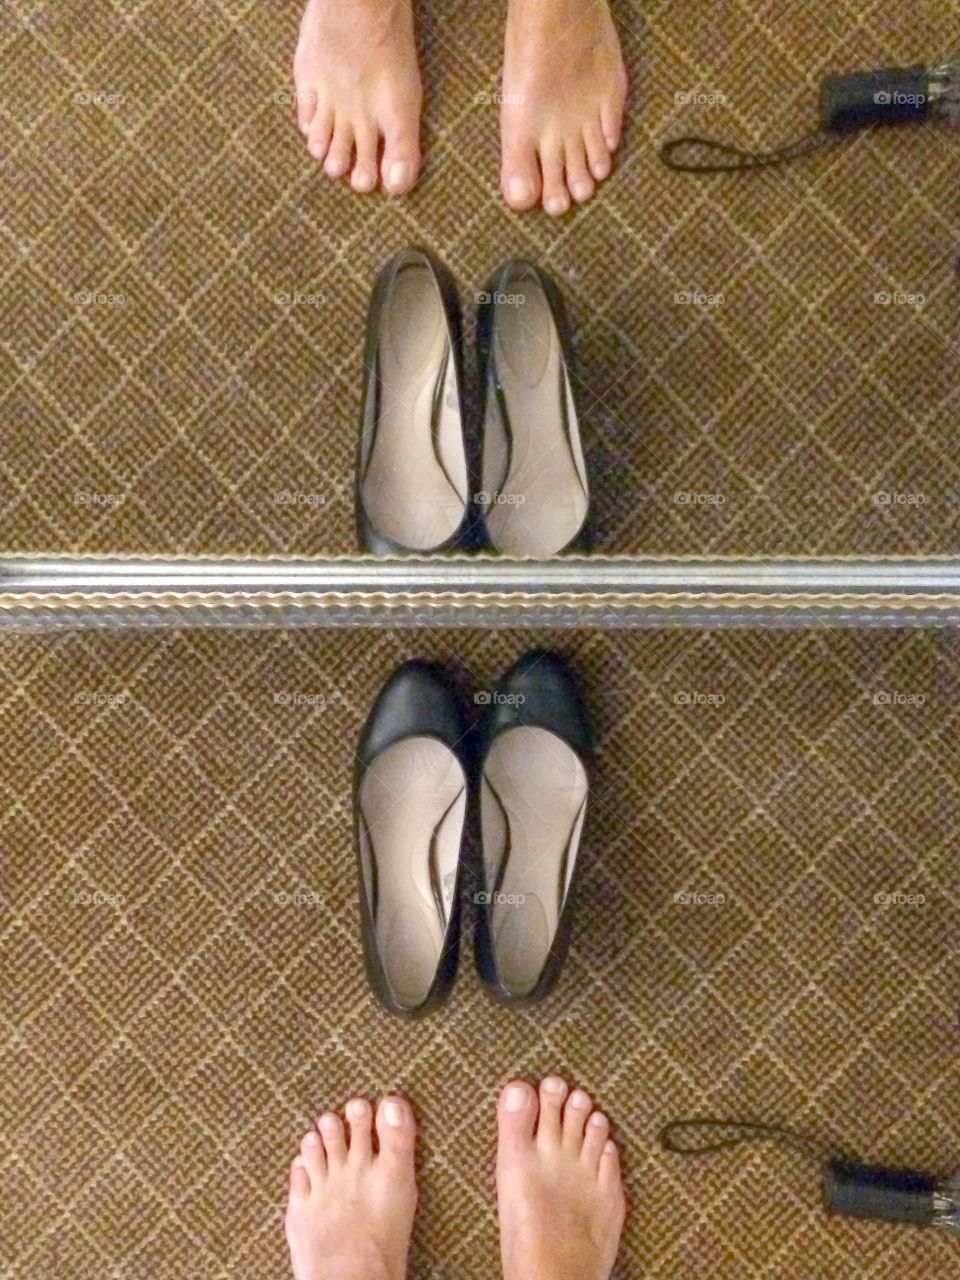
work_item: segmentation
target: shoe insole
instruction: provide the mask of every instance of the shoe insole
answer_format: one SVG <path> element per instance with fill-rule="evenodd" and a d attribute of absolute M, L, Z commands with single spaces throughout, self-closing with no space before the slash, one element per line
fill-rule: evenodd
<path fill-rule="evenodd" d="M 414 264 L 400 269 L 381 314 L 378 355 L 379 415 L 361 483 L 361 498 L 368 518 L 380 533 L 403 547 L 426 551 L 443 544 L 456 532 L 464 516 L 468 499 L 466 461 L 454 362 L 450 355 L 446 314 L 436 282 L 426 266 Z"/>
<path fill-rule="evenodd" d="M 490 905 L 492 941 L 500 980 L 512 995 L 526 995 L 535 987 L 550 953 L 576 860 L 589 786 L 585 769 L 577 754 L 561 739 L 546 729 L 522 726 L 503 732 L 495 741 L 485 760 L 481 793 L 481 823 L 487 887 L 496 894 Z M 505 855 L 506 863 L 499 886 L 495 877 Z"/>
<path fill-rule="evenodd" d="M 371 869 L 375 890 L 374 926 L 376 942 L 387 981 L 399 1004 L 412 1007 L 424 1000 L 436 975 L 455 893 L 466 802 L 466 781 L 460 761 L 444 743 L 426 736 L 401 740 L 383 751 L 366 770 L 359 791 L 361 845 Z"/>
<path fill-rule="evenodd" d="M 562 348 L 546 295 L 534 275 L 524 275 L 515 281 L 516 296 L 524 301 L 498 303 L 494 340 L 496 359 L 510 426 L 509 448 L 500 421 L 499 408 L 492 396 L 488 398 L 485 428 L 483 490 L 499 496 L 486 511 L 486 527 L 495 548 L 506 555 L 545 558 L 562 550 L 579 532 L 588 510 L 587 480 L 575 409 L 563 363 Z M 569 439 L 563 429 L 563 401 L 570 427 Z"/>

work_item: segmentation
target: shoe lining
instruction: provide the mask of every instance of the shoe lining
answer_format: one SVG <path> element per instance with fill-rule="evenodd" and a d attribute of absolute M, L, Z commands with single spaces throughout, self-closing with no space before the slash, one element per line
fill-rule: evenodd
<path fill-rule="evenodd" d="M 399 1004 L 413 1009 L 426 998 L 438 970 L 455 893 L 466 805 L 466 782 L 461 764 L 449 747 L 434 738 L 416 737 L 397 742 L 382 752 L 367 769 L 359 790 L 361 856 L 364 863 L 375 866 L 376 898 L 373 931 L 387 984 Z"/>
<path fill-rule="evenodd" d="M 485 512 L 487 531 L 496 549 L 507 555 L 545 558 L 562 550 L 580 531 L 588 510 L 588 486 L 575 409 L 553 314 L 544 290 L 532 273 L 518 276 L 511 286 L 520 301 L 498 302 L 494 330 L 494 352 L 503 399 L 488 393 L 484 429 L 483 491 L 496 497 Z M 505 432 L 501 417 L 508 414 L 510 431 Z"/>
<path fill-rule="evenodd" d="M 447 319 L 440 291 L 428 267 L 415 263 L 400 269 L 381 311 L 374 414 L 373 441 L 361 482 L 361 498 L 367 517 L 379 533 L 403 547 L 426 552 L 445 543 L 457 532 L 465 514 L 468 497 L 467 468 L 454 361 L 451 357 Z"/>
<path fill-rule="evenodd" d="M 491 936 L 498 976 L 506 991 L 518 997 L 530 993 L 538 982 L 551 951 L 575 864 L 586 808 L 589 781 L 580 758 L 560 737 L 545 729 L 523 726 L 504 731 L 495 741 L 485 761 L 481 786 L 481 827 L 487 885 L 495 896 L 490 905 Z"/>

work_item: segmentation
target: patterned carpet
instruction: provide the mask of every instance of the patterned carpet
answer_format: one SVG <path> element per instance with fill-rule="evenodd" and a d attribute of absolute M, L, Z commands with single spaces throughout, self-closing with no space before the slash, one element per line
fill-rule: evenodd
<path fill-rule="evenodd" d="M 299 15 L 295 0 L 6 0 L 0 6 L 0 362 L 0 547 L 24 551 L 348 552 L 354 545 L 351 493 L 363 318 L 374 271 L 404 243 L 424 241 L 454 269 L 469 313 L 491 268 L 508 253 L 532 256 L 560 279 L 574 314 L 599 549 L 624 552 L 956 552 L 959 476 L 954 427 L 960 384 L 955 271 L 957 135 L 930 128 L 868 134 L 845 148 L 771 174 L 702 180 L 666 173 L 655 154 L 661 138 L 694 129 L 767 146 L 810 129 L 823 72 L 948 57 L 960 29 L 956 0 L 852 0 L 824 5 L 716 0 L 622 4 L 617 10 L 634 86 L 621 166 L 599 200 L 561 221 L 508 215 L 498 198 L 496 106 L 502 15 L 498 5 L 450 0 L 420 6 L 429 166 L 415 194 L 400 203 L 356 196 L 318 176 L 291 124 L 289 68 Z"/>
<path fill-rule="evenodd" d="M 379 684 L 401 658 L 418 653 L 451 663 L 468 691 L 495 688 L 498 673 L 538 637 L 514 633 L 170 633 L 0 637 L 0 846 L 3 850 L 0 1108 L 0 1275 L 11 1280 L 279 1280 L 287 1274 L 279 1223 L 285 1168 L 302 1125 L 356 1089 L 406 1088 L 417 1103 L 423 1141 L 414 1271 L 417 1280 L 483 1280 L 497 1274 L 492 1202 L 492 1099 L 508 1074 L 563 1070 L 602 1099 L 624 1148 L 631 1208 L 620 1260 L 622 1278 L 894 1280 L 960 1276 L 960 1251 L 945 1236 L 823 1218 L 813 1171 L 790 1153 L 750 1152 L 689 1164 L 655 1149 L 656 1130 L 669 1117 L 704 1111 L 794 1124 L 871 1157 L 948 1171 L 960 1152 L 957 992 L 960 662 L 954 633 L 553 633 L 585 683 L 600 740 L 597 784 L 585 847 L 578 929 L 559 988 L 544 1006 L 517 1012 L 494 1006 L 479 990 L 467 944 L 447 1010 L 411 1026 L 376 1008 L 363 981 L 349 822 L 352 745 Z"/>

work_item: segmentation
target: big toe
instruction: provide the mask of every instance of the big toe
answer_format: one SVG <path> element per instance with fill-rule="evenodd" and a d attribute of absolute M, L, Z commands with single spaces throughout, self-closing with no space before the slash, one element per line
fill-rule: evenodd
<path fill-rule="evenodd" d="M 379 1160 L 393 1163 L 406 1164 L 412 1162 L 416 1133 L 415 1122 L 411 1106 L 405 1099 L 395 1095 L 388 1095 L 382 1099 L 377 1109 L 376 1124 L 379 1146 Z"/>
<path fill-rule="evenodd" d="M 520 128 L 504 122 L 502 134 L 501 190 L 506 203 L 518 212 L 528 210 L 538 203 L 541 190 L 540 177 L 535 144 Z"/>
<path fill-rule="evenodd" d="M 384 146 L 381 168 L 381 176 L 384 189 L 392 195 L 401 195 L 410 190 L 416 182 L 420 170 L 421 158 L 416 117 L 411 119 L 397 112 L 391 112 L 383 126 Z"/>
<path fill-rule="evenodd" d="M 498 1152 L 508 1156 L 528 1149 L 532 1144 L 538 1109 L 538 1101 L 536 1091 L 524 1081 L 514 1080 L 505 1086 L 500 1095 L 497 1108 L 498 1126 Z"/>

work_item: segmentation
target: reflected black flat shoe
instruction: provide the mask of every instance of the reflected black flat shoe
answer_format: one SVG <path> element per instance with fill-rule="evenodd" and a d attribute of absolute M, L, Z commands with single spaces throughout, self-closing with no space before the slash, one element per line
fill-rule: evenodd
<path fill-rule="evenodd" d="M 479 340 L 482 388 L 484 397 L 480 503 L 487 541 L 497 552 L 516 557 L 546 558 L 564 551 L 588 551 L 589 486 L 571 380 L 573 368 L 572 345 L 560 295 L 551 277 L 531 264 L 515 259 L 501 268 L 480 309 Z"/>
<path fill-rule="evenodd" d="M 469 468 L 462 413 L 458 306 L 455 288 L 444 268 L 424 250 L 410 247 L 395 256 L 379 274 L 369 306 L 356 495 L 359 540 L 363 549 L 379 555 L 425 554 L 459 548 L 467 543 L 472 525 Z"/>
<path fill-rule="evenodd" d="M 475 950 L 478 971 L 489 993 L 501 1001 L 526 1004 L 546 997 L 557 981 L 569 945 L 581 835 L 586 814 L 593 747 L 586 711 L 578 685 L 568 666 L 555 654 L 532 652 L 524 656 L 503 678 L 481 725 L 480 810 L 481 848 L 479 919 Z"/>
<path fill-rule="evenodd" d="M 391 1013 L 419 1017 L 442 1002 L 450 990 L 457 962 L 461 854 L 467 803 L 467 775 L 462 753 L 466 726 L 458 698 L 438 668 L 422 662 L 407 662 L 385 684 L 369 716 L 359 744 L 355 784 L 356 849 L 359 868 L 362 940 L 368 979 L 376 997 Z"/>

